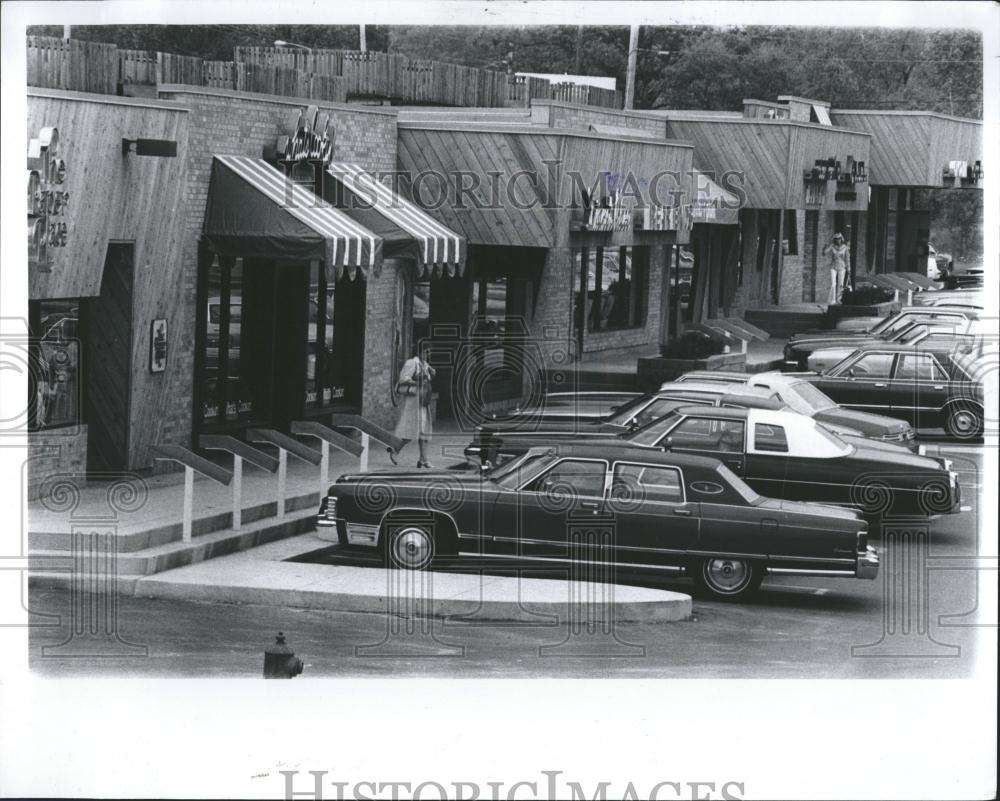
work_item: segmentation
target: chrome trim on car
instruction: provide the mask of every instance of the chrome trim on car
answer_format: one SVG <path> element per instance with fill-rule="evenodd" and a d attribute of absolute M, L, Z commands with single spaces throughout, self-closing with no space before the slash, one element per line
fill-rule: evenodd
<path fill-rule="evenodd" d="M 326 504 L 322 514 L 317 514 L 316 525 L 319 527 L 335 527 L 337 520 L 336 514 L 337 508 L 337 498 L 333 495 L 327 495 L 325 499 Z"/>
<path fill-rule="evenodd" d="M 857 559 L 856 577 L 860 579 L 876 579 L 879 569 L 879 554 L 876 548 L 868 545 L 864 554 L 859 553 Z"/>
<path fill-rule="evenodd" d="M 767 567 L 766 569 L 769 574 L 784 575 L 809 576 L 832 576 L 855 577 L 855 570 L 838 570 L 818 569 L 796 568 L 787 568 Z"/>
<path fill-rule="evenodd" d="M 482 553 L 475 556 L 503 559 L 518 559 L 530 561 L 582 564 L 603 565 L 612 564 L 617 567 L 630 567 L 678 572 L 682 572 L 685 568 L 675 565 L 661 565 L 642 563 L 613 562 L 593 560 L 587 560 L 565 557 L 548 557 L 514 554 L 500 554 Z"/>
<path fill-rule="evenodd" d="M 362 545 L 377 546 L 380 527 L 373 524 L 362 524 L 345 521 L 345 525 L 347 536 L 347 541 L 349 545 Z"/>

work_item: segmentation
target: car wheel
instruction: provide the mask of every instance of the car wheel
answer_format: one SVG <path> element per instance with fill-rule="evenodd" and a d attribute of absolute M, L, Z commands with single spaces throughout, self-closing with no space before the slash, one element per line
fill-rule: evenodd
<path fill-rule="evenodd" d="M 428 527 L 414 524 L 405 524 L 394 526 L 390 525 L 385 541 L 385 552 L 387 563 L 390 567 L 408 570 L 425 570 L 434 559 L 436 549 L 433 535 Z"/>
<path fill-rule="evenodd" d="M 945 422 L 945 429 L 949 436 L 964 440 L 979 437 L 983 432 L 983 416 L 982 411 L 970 405 L 957 404 L 949 408 Z"/>
<path fill-rule="evenodd" d="M 697 587 L 705 594 L 717 599 L 735 600 L 744 598 L 757 590 L 762 582 L 764 573 L 762 566 L 750 560 L 741 558 L 714 557 L 705 559 L 694 569 L 694 579 Z"/>

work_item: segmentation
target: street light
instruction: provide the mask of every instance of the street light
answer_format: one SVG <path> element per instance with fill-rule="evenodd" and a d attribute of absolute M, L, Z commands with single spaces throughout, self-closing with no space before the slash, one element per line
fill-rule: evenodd
<path fill-rule="evenodd" d="M 308 52 L 312 52 L 312 48 L 295 43 L 282 40 L 274 40 L 273 45 L 276 47 L 290 47 L 302 49 Z"/>

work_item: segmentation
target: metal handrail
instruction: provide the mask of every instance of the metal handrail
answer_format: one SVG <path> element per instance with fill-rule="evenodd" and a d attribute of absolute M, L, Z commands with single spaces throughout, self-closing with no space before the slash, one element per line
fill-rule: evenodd
<path fill-rule="evenodd" d="M 240 530 L 242 526 L 242 486 L 243 464 L 244 460 L 273 474 L 279 467 L 279 460 L 272 456 L 251 446 L 244 442 L 228 435 L 201 435 L 199 439 L 199 446 L 203 449 L 227 451 L 233 455 L 233 501 L 232 526 L 234 530 Z"/>
<path fill-rule="evenodd" d="M 182 542 L 190 542 L 192 538 L 193 499 L 194 485 L 194 473 L 197 472 L 228 487 L 234 477 L 232 472 L 181 446 L 172 444 L 161 444 L 150 447 L 155 460 L 173 461 L 183 465 L 185 473 L 184 505 L 182 523 Z"/>

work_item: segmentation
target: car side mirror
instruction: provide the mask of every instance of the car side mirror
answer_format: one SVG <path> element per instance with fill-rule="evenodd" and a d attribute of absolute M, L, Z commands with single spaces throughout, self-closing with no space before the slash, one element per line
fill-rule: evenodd
<path fill-rule="evenodd" d="M 667 437 L 663 444 L 663 450 L 666 452 L 671 452 L 673 444 L 672 437 Z"/>
<path fill-rule="evenodd" d="M 847 375 L 850 377 L 855 377 L 856 373 L 855 374 L 855 370 L 853 367 L 848 369 Z"/>
<path fill-rule="evenodd" d="M 634 431 L 638 429 L 639 425 L 636 419 L 637 418 L 633 418 L 628 421 L 627 425 L 628 431 Z"/>

